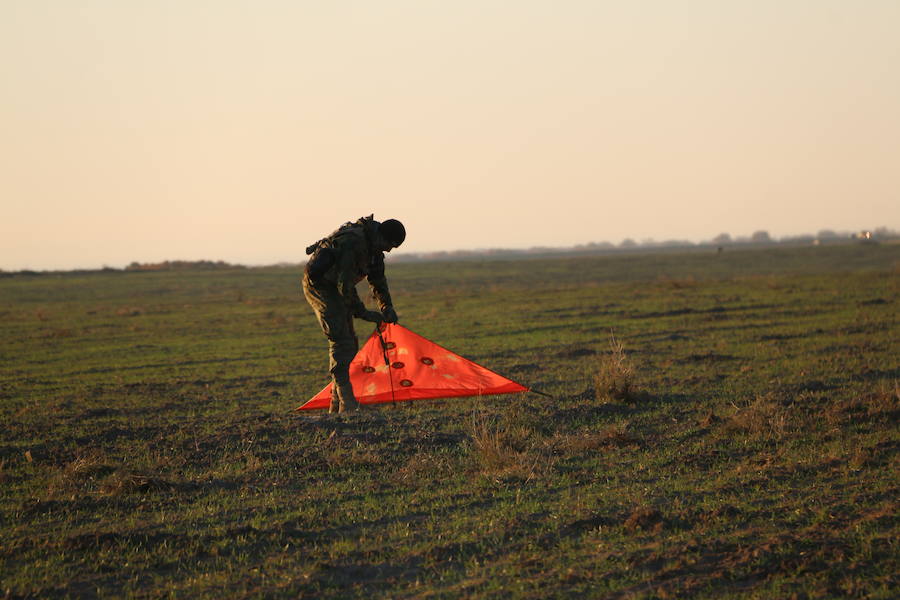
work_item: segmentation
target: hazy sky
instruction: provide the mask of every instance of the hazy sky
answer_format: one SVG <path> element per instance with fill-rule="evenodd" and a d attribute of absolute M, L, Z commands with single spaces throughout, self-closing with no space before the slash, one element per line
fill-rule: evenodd
<path fill-rule="evenodd" d="M 900 225 L 900 0 L 431 1 L 167 0 L 0 0 L 0 269 L 54 269 L 202 258 L 254 264 L 304 260 L 303 248 L 347 220 L 367 214 L 403 219 L 408 228 L 406 251 L 496 247 L 565 246 L 594 241 L 708 239 L 723 231 L 742 236 L 763 228 L 775 236 Z"/>

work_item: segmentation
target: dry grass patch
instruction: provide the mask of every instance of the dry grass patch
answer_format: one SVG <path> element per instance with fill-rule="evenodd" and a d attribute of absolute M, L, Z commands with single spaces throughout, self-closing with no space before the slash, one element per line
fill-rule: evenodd
<path fill-rule="evenodd" d="M 394 472 L 392 479 L 398 483 L 407 483 L 415 481 L 433 481 L 438 479 L 451 470 L 446 457 L 440 457 L 429 452 L 418 452 L 410 457 L 403 465 Z"/>
<path fill-rule="evenodd" d="M 714 410 L 710 409 L 704 414 L 704 416 L 697 421 L 697 426 L 704 428 L 708 428 L 722 421 L 715 413 Z"/>
<path fill-rule="evenodd" d="M 552 465 L 537 450 L 533 438 L 534 432 L 523 425 L 505 425 L 481 413 L 474 413 L 470 428 L 471 455 L 477 469 L 483 474 L 503 479 L 514 478 L 530 480 L 544 473 Z"/>
<path fill-rule="evenodd" d="M 698 281 L 692 274 L 685 277 L 670 277 L 666 275 L 662 275 L 657 278 L 658 282 L 664 286 L 667 285 L 675 289 L 686 289 L 698 287 Z"/>
<path fill-rule="evenodd" d="M 104 453 L 98 450 L 91 450 L 55 472 L 50 478 L 46 491 L 50 497 L 69 497 L 79 494 L 94 494 L 108 496 L 115 496 L 131 493 L 142 493 L 150 491 L 171 490 L 177 488 L 175 484 L 158 475 L 147 472 L 140 472 L 115 465 Z"/>
<path fill-rule="evenodd" d="M 332 467 L 370 467 L 379 465 L 383 462 L 383 458 L 374 449 L 367 447 L 354 447 L 346 448 L 339 445 L 328 448 L 325 454 L 325 461 Z"/>
<path fill-rule="evenodd" d="M 158 476 L 121 469 L 106 477 L 102 482 L 99 488 L 101 494 L 109 496 L 117 496 L 132 493 L 143 493 L 153 491 L 173 491 L 176 486 L 171 482 Z"/>
<path fill-rule="evenodd" d="M 627 423 L 612 424 L 597 432 L 581 432 L 570 434 L 557 434 L 550 440 L 548 445 L 556 452 L 566 455 L 579 455 L 605 448 L 615 447 L 619 448 L 626 447 L 640 447 L 640 439 L 629 430 Z"/>
<path fill-rule="evenodd" d="M 724 427 L 727 432 L 747 434 L 781 439 L 788 431 L 791 418 L 790 411 L 778 401 L 775 394 L 769 393 L 756 396 L 755 400 L 746 406 L 738 407 L 735 413 L 725 420 Z"/>
<path fill-rule="evenodd" d="M 729 504 L 723 504 L 723 505 L 699 514 L 699 519 L 702 523 L 707 524 L 718 522 L 733 522 L 742 515 L 741 510 Z"/>
<path fill-rule="evenodd" d="M 50 478 L 47 488 L 47 492 L 50 497 L 69 495 L 92 485 L 116 470 L 114 466 L 109 463 L 105 454 L 97 450 L 90 450 L 55 472 Z"/>
<path fill-rule="evenodd" d="M 594 378 L 596 394 L 598 398 L 610 401 L 633 401 L 638 399 L 634 366 L 626 354 L 624 345 L 610 332 L 609 352 L 600 356 Z"/>
<path fill-rule="evenodd" d="M 892 424 L 900 420 L 900 382 L 894 381 L 892 387 L 886 387 L 863 396 L 830 405 L 824 414 L 826 421 L 831 425 L 837 427 L 855 422 L 864 421 L 880 424 Z"/>
<path fill-rule="evenodd" d="M 70 328 L 54 328 L 43 331 L 40 335 L 41 338 L 64 338 L 73 337 L 75 334 L 74 330 Z"/>
<path fill-rule="evenodd" d="M 481 469 L 491 470 L 502 469 L 517 462 L 520 453 L 512 447 L 507 431 L 498 426 L 496 422 L 480 412 L 473 415 L 470 431 L 472 447 L 474 451 L 474 455 Z"/>
<path fill-rule="evenodd" d="M 645 506 L 635 508 L 623 523 L 625 529 L 630 532 L 635 532 L 639 530 L 650 531 L 656 533 L 662 530 L 664 523 L 663 515 L 660 511 L 654 508 Z"/>

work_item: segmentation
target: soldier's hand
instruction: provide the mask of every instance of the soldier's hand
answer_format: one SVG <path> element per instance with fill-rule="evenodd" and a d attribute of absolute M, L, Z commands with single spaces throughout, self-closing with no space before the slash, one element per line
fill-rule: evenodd
<path fill-rule="evenodd" d="M 366 310 L 360 314 L 360 318 L 366 321 L 375 323 L 379 323 L 385 320 L 384 319 L 381 313 L 376 311 Z"/>
<path fill-rule="evenodd" d="M 393 307 L 387 307 L 382 311 L 383 321 L 387 323 L 398 323 L 398 317 L 396 312 Z"/>

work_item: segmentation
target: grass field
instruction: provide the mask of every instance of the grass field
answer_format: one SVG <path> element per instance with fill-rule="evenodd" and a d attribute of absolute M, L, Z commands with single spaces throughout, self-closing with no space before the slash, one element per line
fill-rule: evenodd
<path fill-rule="evenodd" d="M 107 597 L 532 598 L 587 596 L 610 598 L 893 598 L 900 588 L 898 539 L 900 328 L 897 323 L 900 245 L 855 246 L 499 261 L 393 265 L 387 270 L 402 324 L 456 352 L 554 397 L 531 394 L 385 405 L 345 417 L 292 411 L 326 384 L 326 343 L 299 291 L 299 269 L 105 273 L 6 277 L 0 286 L 0 597 Z M 628 378 L 629 394 L 611 392 L 608 382 Z M 356 322 L 362 339 L 372 328 Z M 613 352 L 613 335 L 625 352 Z"/>

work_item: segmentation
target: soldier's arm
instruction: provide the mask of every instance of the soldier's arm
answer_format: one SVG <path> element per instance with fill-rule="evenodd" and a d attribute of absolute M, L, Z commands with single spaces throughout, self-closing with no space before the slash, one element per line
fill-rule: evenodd
<path fill-rule="evenodd" d="M 354 243 L 344 247 L 340 253 L 337 266 L 337 277 L 336 286 L 348 310 L 352 315 L 357 316 L 363 314 L 366 310 L 365 306 L 360 299 L 356 290 L 357 272 L 357 255 L 358 249 Z"/>
<path fill-rule="evenodd" d="M 367 277 L 368 283 L 377 302 L 380 310 L 383 312 L 388 309 L 393 307 L 392 301 L 384 271 L 383 255 L 380 259 L 376 260 L 376 264 Z"/>

